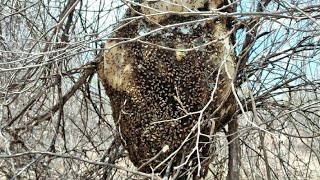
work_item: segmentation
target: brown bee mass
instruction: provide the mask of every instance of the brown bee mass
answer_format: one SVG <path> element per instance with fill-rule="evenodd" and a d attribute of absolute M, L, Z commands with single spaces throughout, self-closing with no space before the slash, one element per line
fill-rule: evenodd
<path fill-rule="evenodd" d="M 129 157 L 135 166 L 139 167 L 145 164 L 140 170 L 148 172 L 157 167 L 156 172 L 162 171 L 168 163 L 172 161 L 172 167 L 181 165 L 181 159 L 200 158 L 201 161 L 209 157 L 210 132 L 215 132 L 228 122 L 234 112 L 235 105 L 231 91 L 231 84 L 234 77 L 236 67 L 235 63 L 234 52 L 225 20 L 218 19 L 206 20 L 199 16 L 168 15 L 152 19 L 140 18 L 123 22 L 116 27 L 111 40 L 107 41 L 103 60 L 99 64 L 98 74 L 110 99 L 114 120 L 124 141 L 125 146 L 129 153 Z M 196 156 L 193 148 L 198 144 L 200 157 Z M 199 134 L 198 123 L 200 123 L 201 134 L 199 139 L 202 143 L 197 142 L 197 134 Z M 215 127 L 211 127 L 210 120 L 215 120 Z M 170 147 L 167 151 L 161 153 L 164 147 Z M 139 16 L 133 12 L 129 12 L 130 16 Z M 204 0 L 196 6 L 207 4 Z M 164 161 L 170 155 L 169 161 Z M 162 161 L 163 165 L 158 166 Z"/>

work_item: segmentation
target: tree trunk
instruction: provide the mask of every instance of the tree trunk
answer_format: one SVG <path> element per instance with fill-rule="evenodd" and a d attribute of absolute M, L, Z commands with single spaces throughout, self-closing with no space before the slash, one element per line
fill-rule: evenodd
<path fill-rule="evenodd" d="M 227 180 L 239 180 L 240 170 L 240 163 L 239 165 L 240 160 L 239 156 L 240 152 L 239 136 L 238 129 L 238 122 L 236 118 L 234 118 L 228 125 L 229 128 L 228 133 L 228 137 L 227 137 L 229 145 L 228 146 L 229 153 L 228 170 Z"/>

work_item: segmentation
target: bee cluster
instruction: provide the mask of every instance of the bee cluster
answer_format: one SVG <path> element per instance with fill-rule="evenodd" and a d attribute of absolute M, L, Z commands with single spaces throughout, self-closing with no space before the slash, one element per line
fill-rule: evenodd
<path fill-rule="evenodd" d="M 159 27 L 145 19 L 138 19 L 134 21 L 121 23 L 115 32 L 112 38 L 127 39 L 137 38 L 140 40 L 123 43 L 106 51 L 104 60 L 99 65 L 99 77 L 101 78 L 112 106 L 114 120 L 119 128 L 131 160 L 137 168 L 141 166 L 161 152 L 164 146 L 168 146 L 169 150 L 163 153 L 140 170 L 147 172 L 152 172 L 150 167 L 154 168 L 174 152 L 176 152 L 171 159 L 173 167 L 180 165 L 182 157 L 192 155 L 192 149 L 196 146 L 195 135 L 199 133 L 208 135 L 208 136 L 201 136 L 199 147 L 201 151 L 201 161 L 209 157 L 209 135 L 212 127 L 208 126 L 208 119 L 217 118 L 225 118 L 225 114 L 214 112 L 223 102 L 230 101 L 230 88 L 229 81 L 226 77 L 226 70 L 220 70 L 225 60 L 223 53 L 224 43 L 216 37 L 217 24 L 213 21 L 204 21 L 198 16 L 189 16 L 171 15 L 169 19 L 162 19 L 161 26 L 174 25 L 154 32 Z M 121 41 L 113 40 L 106 43 L 107 48 Z M 196 123 L 201 123 L 201 133 L 195 130 Z M 216 126 L 216 130 L 223 125 L 225 120 L 220 120 Z M 164 165 L 155 170 L 158 172 L 164 170 Z M 204 110 L 199 120 L 200 113 L 194 113 Z M 213 92 L 213 99 L 210 98 Z M 209 101 L 210 105 L 206 106 Z"/>

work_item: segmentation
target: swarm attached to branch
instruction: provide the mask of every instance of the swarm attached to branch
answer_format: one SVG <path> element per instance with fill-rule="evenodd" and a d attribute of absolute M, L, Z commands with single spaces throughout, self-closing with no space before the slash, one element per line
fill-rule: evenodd
<path fill-rule="evenodd" d="M 147 172 L 155 171 L 165 173 L 167 165 L 171 164 L 171 167 L 182 167 L 186 169 L 196 170 L 198 175 L 203 174 L 199 168 L 190 168 L 190 166 L 206 167 L 210 154 L 210 135 L 218 130 L 229 121 L 234 112 L 235 106 L 231 91 L 231 85 L 235 72 L 235 60 L 229 30 L 226 25 L 226 19 L 210 17 L 205 19 L 198 15 L 178 14 L 192 10 L 206 10 L 215 9 L 224 5 L 219 1 L 200 0 L 196 1 L 167 0 L 155 2 L 142 2 L 142 6 L 134 6 L 127 12 L 127 16 L 133 17 L 145 14 L 144 18 L 131 19 L 123 22 L 116 27 L 111 40 L 107 41 L 104 59 L 99 64 L 99 76 L 102 81 L 111 102 L 114 120 L 118 128 L 124 144 L 129 153 L 130 160 L 141 170 Z M 150 15 L 152 13 L 160 13 L 169 10 L 172 14 Z M 177 175 L 178 170 L 174 172 L 171 168 L 167 168 L 171 173 Z"/>

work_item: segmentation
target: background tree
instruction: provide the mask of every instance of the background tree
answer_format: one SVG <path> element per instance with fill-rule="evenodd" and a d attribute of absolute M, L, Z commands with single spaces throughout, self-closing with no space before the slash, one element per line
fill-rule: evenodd
<path fill-rule="evenodd" d="M 91 178 L 122 179 L 126 177 L 136 178 L 140 176 L 151 177 L 156 175 L 139 172 L 130 164 L 115 132 L 108 100 L 95 75 L 95 63 L 100 56 L 101 46 L 112 32 L 112 26 L 120 20 L 125 9 L 132 1 L 83 1 L 79 0 L 59 1 L 24 1 L 2 0 L 0 7 L 0 158 L 0 177 L 9 179 L 22 178 Z M 233 92 L 237 100 L 239 128 L 236 133 L 228 133 L 233 126 L 226 127 L 224 132 L 218 133 L 215 137 L 215 152 L 208 179 L 237 179 L 318 179 L 320 173 L 318 169 L 320 162 L 319 140 L 320 132 L 319 70 L 320 22 L 320 1 L 301 0 L 269 1 L 246 0 L 233 2 L 235 12 L 223 13 L 214 12 L 206 13 L 200 12 L 205 16 L 226 16 L 233 19 L 233 32 L 235 36 L 235 48 L 238 59 L 238 73 Z"/>

